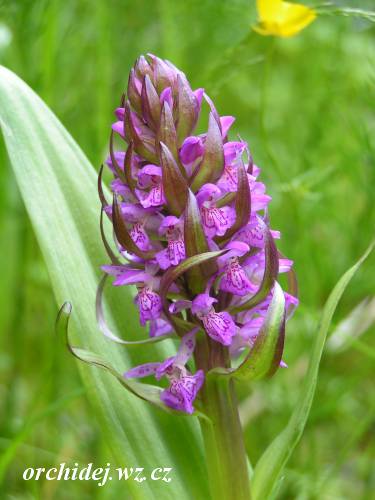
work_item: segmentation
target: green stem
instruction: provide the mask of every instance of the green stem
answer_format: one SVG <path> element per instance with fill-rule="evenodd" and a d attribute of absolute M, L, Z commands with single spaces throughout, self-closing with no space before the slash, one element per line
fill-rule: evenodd
<path fill-rule="evenodd" d="M 204 442 L 209 483 L 211 494 L 213 500 L 250 500 L 250 488 L 248 464 L 241 425 L 238 410 L 238 404 L 233 381 L 225 378 L 219 379 L 212 377 L 208 377 L 201 392 L 202 409 L 209 419 L 201 419 L 200 423 Z M 211 367 L 222 363 L 227 357 L 226 349 L 217 350 L 213 353 L 211 344 L 211 349 L 207 349 L 208 346 L 199 345 L 196 361 L 198 365 Z"/>

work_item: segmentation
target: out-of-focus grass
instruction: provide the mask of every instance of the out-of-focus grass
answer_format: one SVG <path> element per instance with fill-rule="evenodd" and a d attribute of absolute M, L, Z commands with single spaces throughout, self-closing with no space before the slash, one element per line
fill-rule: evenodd
<path fill-rule="evenodd" d="M 279 373 L 272 381 L 240 388 L 248 451 L 254 462 L 267 444 L 285 424 L 296 399 L 306 365 L 313 332 L 324 300 L 342 272 L 353 263 L 372 237 L 375 225 L 375 121 L 373 110 L 375 95 L 375 73 L 374 28 L 367 22 L 336 17 L 321 18 L 296 38 L 285 40 L 264 39 L 249 30 L 255 11 L 243 0 L 229 2 L 199 1 L 57 1 L 1 1 L 0 6 L 0 62 L 17 72 L 44 98 L 77 140 L 94 164 L 99 166 L 105 156 L 112 111 L 123 91 L 130 65 L 140 52 L 153 52 L 172 61 L 186 72 L 195 86 L 203 86 L 216 100 L 220 114 L 234 114 L 237 118 L 234 130 L 247 139 L 273 199 L 271 210 L 273 225 L 284 233 L 280 248 L 295 261 L 300 283 L 301 307 L 289 325 L 285 358 L 290 368 Z M 52 333 L 56 310 L 45 267 L 1 145 L 0 182 L 0 335 L 0 480 L 4 498 L 116 498 L 122 486 L 113 482 L 102 488 L 81 482 L 22 482 L 21 475 L 26 466 L 52 466 L 63 461 L 102 464 L 111 460 L 82 389 L 74 363 Z M 375 345 L 370 329 L 345 349 L 327 351 L 322 363 L 319 386 L 306 432 L 288 467 L 277 498 L 319 499 L 370 498 L 375 488 L 371 457 L 375 451 L 371 436 L 374 412 L 371 372 Z M 344 318 L 363 298 L 374 295 L 374 256 L 370 258 L 345 295 L 335 321 Z"/>

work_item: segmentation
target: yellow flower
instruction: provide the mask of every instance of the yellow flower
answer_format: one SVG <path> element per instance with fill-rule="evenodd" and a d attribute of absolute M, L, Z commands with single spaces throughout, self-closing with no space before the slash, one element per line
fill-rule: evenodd
<path fill-rule="evenodd" d="M 254 26 L 254 30 L 263 35 L 272 35 L 282 37 L 289 37 L 297 34 L 315 20 L 316 16 L 315 11 L 311 8 L 301 4 L 296 4 L 280 0 L 257 0 L 257 7 L 259 19 L 259 24 Z"/>

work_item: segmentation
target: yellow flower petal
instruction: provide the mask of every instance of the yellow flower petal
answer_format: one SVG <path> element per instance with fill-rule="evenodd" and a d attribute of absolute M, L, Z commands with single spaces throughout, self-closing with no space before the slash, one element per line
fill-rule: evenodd
<path fill-rule="evenodd" d="M 316 18 L 316 14 L 313 9 L 303 5 L 299 4 L 292 4 L 288 2 L 281 2 L 281 8 L 280 8 L 278 20 L 281 31 L 281 36 L 291 36 L 299 32 L 309 25 Z"/>
<path fill-rule="evenodd" d="M 268 22 L 277 19 L 278 12 L 280 9 L 282 2 L 283 4 L 282 0 L 257 0 L 257 9 L 259 17 L 261 23 L 264 22 Z"/>
<path fill-rule="evenodd" d="M 289 37 L 298 33 L 310 24 L 316 18 L 316 14 L 314 10 L 302 4 L 294 4 L 280 0 L 257 0 L 257 7 L 260 21 L 258 25 L 254 27 L 254 30 L 263 35 L 271 35 L 283 37 Z"/>

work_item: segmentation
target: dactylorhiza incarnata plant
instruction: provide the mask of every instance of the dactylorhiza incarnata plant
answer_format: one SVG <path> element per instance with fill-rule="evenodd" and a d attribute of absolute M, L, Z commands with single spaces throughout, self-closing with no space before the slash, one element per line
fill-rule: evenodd
<path fill-rule="evenodd" d="M 270 229 L 264 185 L 256 181 L 259 174 L 243 141 L 229 141 L 227 135 L 233 118 L 219 116 L 213 104 L 202 90 L 192 91 L 184 75 L 168 62 L 151 56 L 138 60 L 131 73 L 127 95 L 123 98 L 111 139 L 109 165 L 113 172 L 113 202 L 110 207 L 99 176 L 99 192 L 103 207 L 100 220 L 103 241 L 111 262 L 97 290 L 97 316 L 101 330 L 116 342 L 149 352 L 151 363 L 122 374 L 123 356 L 95 334 L 97 328 L 87 304 L 96 284 L 95 271 L 98 267 L 98 244 L 93 206 L 95 191 L 92 181 L 93 169 L 71 137 L 47 107 L 26 84 L 6 68 L 0 67 L 0 121 L 9 157 L 45 257 L 58 300 L 68 296 L 82 317 L 75 326 L 78 338 L 88 337 L 94 352 L 70 344 L 68 330 L 72 306 L 66 301 L 59 312 L 56 330 L 65 334 L 70 351 L 83 362 L 106 369 L 130 392 L 144 401 L 128 406 L 132 396 L 121 398 L 120 387 L 103 379 L 95 372 L 85 374 L 85 379 L 92 388 L 96 408 L 112 431 L 107 434 L 117 460 L 139 458 L 148 468 L 160 464 L 173 468 L 173 482 L 167 486 L 167 497 L 206 499 L 209 485 L 212 499 L 249 500 L 250 486 L 253 500 L 274 498 L 286 465 L 303 432 L 313 400 L 321 357 L 334 312 L 347 286 L 374 247 L 373 241 L 359 260 L 343 274 L 326 301 L 312 345 L 309 365 L 291 416 L 284 428 L 266 448 L 252 472 L 246 456 L 234 385 L 238 379 L 244 392 L 251 381 L 273 374 L 281 364 L 285 322 L 297 304 L 295 278 L 290 262 L 277 252 L 274 240 L 280 235 Z M 141 322 L 150 327 L 150 338 L 130 340 L 118 337 L 108 328 L 103 313 L 116 320 L 117 327 L 124 323 L 112 297 L 103 308 L 102 293 L 109 275 L 115 275 L 117 285 L 135 283 Z M 161 483 L 147 482 L 129 489 L 138 499 L 159 492 Z M 114 226 L 116 253 L 106 239 L 103 217 L 105 212 Z M 135 286 L 122 292 L 124 321 L 133 313 L 127 307 Z M 160 419 L 141 406 L 145 401 L 170 414 Z M 288 294 L 282 292 L 277 276 L 283 271 L 288 275 Z M 208 121 L 207 135 L 193 132 L 203 105 L 198 131 Z M 143 444 L 145 436 L 149 436 L 144 456 L 140 456 L 139 438 Z M 195 415 L 199 419 L 203 440 L 199 441 Z M 162 342 L 163 349 L 148 349 L 154 342 Z M 151 358 L 162 351 L 169 359 Z M 205 449 L 205 463 L 201 463 L 201 443 Z M 128 146 L 114 150 L 124 138 Z M 51 241 L 51 226 L 59 229 Z M 161 382 L 152 384 L 153 376 Z"/>
<path fill-rule="evenodd" d="M 141 325 L 148 325 L 151 342 L 173 337 L 178 341 L 177 353 L 172 357 L 134 367 L 123 374 L 124 382 L 136 378 L 164 379 L 167 383 L 158 391 L 161 405 L 177 414 L 196 414 L 200 417 L 207 452 L 216 456 L 208 466 L 210 476 L 219 476 L 219 469 L 231 469 L 238 493 L 248 496 L 247 466 L 233 383 L 234 379 L 250 381 L 273 375 L 278 368 L 287 366 L 282 359 L 286 321 L 297 307 L 296 284 L 291 261 L 278 252 L 275 242 L 281 233 L 271 229 L 267 208 L 271 198 L 266 192 L 265 185 L 258 181 L 260 169 L 254 165 L 247 143 L 240 139 L 232 141 L 227 137 L 234 120 L 230 115 L 220 117 L 213 103 L 202 88 L 193 91 L 185 75 L 168 61 L 149 55 L 139 57 L 130 73 L 127 91 L 115 112 L 117 120 L 112 126 L 109 156 L 106 163 L 113 174 L 111 185 L 113 203 L 107 203 L 101 185 L 102 170 L 99 177 L 99 192 L 104 212 L 112 222 L 117 252 L 113 252 L 102 231 L 104 242 L 112 263 L 102 266 L 105 273 L 114 277 L 114 286 L 136 285 L 136 302 Z M 204 102 L 207 106 L 209 124 L 205 133 L 194 135 Z M 100 325 L 107 335 L 119 341 L 109 330 L 102 315 L 100 286 L 98 297 Z M 288 273 L 290 293 L 284 292 L 277 281 L 280 273 Z M 115 150 L 115 141 L 123 140 L 122 150 Z"/>

